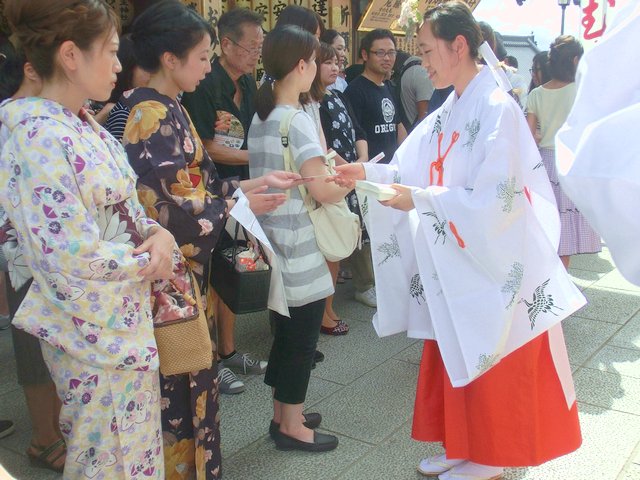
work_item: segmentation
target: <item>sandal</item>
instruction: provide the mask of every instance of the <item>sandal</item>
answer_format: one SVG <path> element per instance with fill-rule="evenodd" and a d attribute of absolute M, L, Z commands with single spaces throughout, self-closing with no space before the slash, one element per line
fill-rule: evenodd
<path fill-rule="evenodd" d="M 451 459 L 447 459 L 445 454 L 438 455 L 426 458 L 421 461 L 418 467 L 418 472 L 425 476 L 435 477 L 466 461 L 465 460 Z"/>
<path fill-rule="evenodd" d="M 320 330 L 323 334 L 335 336 L 345 335 L 349 332 L 349 327 L 346 323 L 341 320 L 339 320 L 334 327 L 329 327 L 321 326 Z"/>
<path fill-rule="evenodd" d="M 61 465 L 57 465 L 57 463 L 67 452 L 64 439 L 60 438 L 60 439 L 48 446 L 47 447 L 37 446 L 32 443 L 26 453 L 31 463 L 40 467 L 49 469 L 59 473 L 63 473 L 64 467 L 64 461 Z M 55 455 L 56 451 L 59 454 Z"/>

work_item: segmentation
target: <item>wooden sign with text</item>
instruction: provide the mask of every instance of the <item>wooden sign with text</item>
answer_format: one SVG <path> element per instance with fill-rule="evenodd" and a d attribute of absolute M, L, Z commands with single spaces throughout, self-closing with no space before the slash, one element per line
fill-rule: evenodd
<path fill-rule="evenodd" d="M 358 31 L 367 32 L 379 28 L 391 30 L 395 35 L 404 35 L 404 31 L 397 23 L 400 16 L 402 5 L 402 0 L 371 0 L 365 12 L 361 18 Z M 422 14 L 428 10 L 436 6 L 442 0 L 421 0 L 419 10 Z M 472 10 L 480 3 L 480 0 L 466 0 L 466 2 Z"/>

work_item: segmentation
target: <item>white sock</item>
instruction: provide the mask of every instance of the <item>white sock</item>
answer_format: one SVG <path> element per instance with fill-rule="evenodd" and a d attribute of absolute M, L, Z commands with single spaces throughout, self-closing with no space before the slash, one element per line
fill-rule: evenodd
<path fill-rule="evenodd" d="M 441 480 L 456 480 L 456 474 L 460 474 L 460 478 L 464 478 L 463 475 L 467 475 L 470 479 L 487 480 L 495 478 L 501 475 L 504 471 L 503 467 L 497 467 L 484 465 L 468 461 L 466 461 L 454 467 L 450 470 L 442 474 L 438 478 Z"/>

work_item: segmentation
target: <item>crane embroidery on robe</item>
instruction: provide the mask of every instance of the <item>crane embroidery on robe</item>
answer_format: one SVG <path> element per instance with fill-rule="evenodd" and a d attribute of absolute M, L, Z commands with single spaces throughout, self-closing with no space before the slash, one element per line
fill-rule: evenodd
<path fill-rule="evenodd" d="M 512 177 L 500 183 L 496 186 L 497 194 L 497 198 L 503 200 L 502 211 L 509 214 L 512 211 L 514 199 L 516 195 L 522 195 L 524 190 L 516 190 L 516 177 Z"/>
<path fill-rule="evenodd" d="M 432 141 L 435 134 L 440 134 L 442 130 L 442 113 L 438 114 L 434 123 L 434 126 L 431 134 L 430 141 Z"/>
<path fill-rule="evenodd" d="M 536 317 L 541 313 L 551 313 L 556 316 L 558 315 L 552 310 L 554 308 L 561 310 L 563 309 L 555 305 L 552 294 L 545 294 L 544 290 L 547 286 L 550 280 L 549 278 L 534 290 L 532 302 L 528 302 L 524 297 L 520 301 L 525 303 L 530 321 L 532 331 L 535 326 Z"/>
<path fill-rule="evenodd" d="M 364 200 L 360 205 L 361 214 L 363 218 L 367 216 L 368 214 L 368 198 L 369 197 L 365 196 Z"/>
<path fill-rule="evenodd" d="M 382 255 L 385 255 L 385 258 L 378 263 L 378 266 L 382 265 L 388 260 L 393 257 L 401 257 L 397 236 L 391 233 L 389 242 L 385 242 L 378 246 L 377 249 Z"/>
<path fill-rule="evenodd" d="M 503 294 L 510 293 L 511 295 L 511 299 L 509 303 L 506 307 L 506 309 L 510 308 L 514 304 L 515 298 L 519 291 L 521 286 L 523 275 L 523 265 L 518 262 L 513 262 L 511 269 L 507 276 L 507 279 L 501 290 Z"/>
<path fill-rule="evenodd" d="M 410 294 L 412 298 L 416 299 L 418 305 L 421 305 L 421 301 L 424 302 L 427 300 L 424 294 L 424 290 L 422 282 L 419 274 L 415 274 L 411 279 L 410 284 Z"/>
<path fill-rule="evenodd" d="M 434 245 L 439 241 L 442 236 L 442 244 L 444 244 L 446 240 L 447 234 L 445 227 L 447 221 L 441 221 L 435 212 L 426 212 L 422 214 L 424 215 L 432 217 L 436 220 L 432 225 L 437 236 L 435 242 L 434 240 Z"/>
<path fill-rule="evenodd" d="M 465 125 L 465 129 L 468 134 L 468 139 L 463 146 L 469 151 L 471 151 L 475 142 L 480 129 L 480 123 L 478 119 L 475 119 Z"/>

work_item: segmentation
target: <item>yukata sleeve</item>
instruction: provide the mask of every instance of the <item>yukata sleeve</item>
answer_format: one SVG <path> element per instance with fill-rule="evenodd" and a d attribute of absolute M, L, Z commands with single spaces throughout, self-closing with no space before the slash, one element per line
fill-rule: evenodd
<path fill-rule="evenodd" d="M 173 234 L 179 246 L 186 245 L 206 236 L 216 239 L 224 226 L 227 212 L 227 205 L 223 193 L 224 189 L 221 185 L 218 193 L 212 193 L 210 186 L 210 173 L 202 165 L 189 167 L 184 149 L 197 149 L 196 157 L 203 154 L 201 145 L 194 142 L 191 137 L 184 132 L 179 133 L 175 122 L 165 106 L 157 102 L 156 108 L 143 105 L 153 102 L 144 102 L 133 107 L 125 133 L 125 149 L 131 162 L 135 162 L 138 175 L 138 196 L 149 217 L 157 222 Z M 130 121 L 134 114 L 138 115 L 137 125 Z M 141 129 L 150 124 L 149 129 L 143 133 Z M 164 115 L 161 108 L 165 108 Z"/>
<path fill-rule="evenodd" d="M 88 311 L 92 302 L 90 292 L 103 292 L 123 288 L 132 283 L 138 287 L 143 280 L 137 274 L 149 262 L 148 254 L 134 255 L 132 245 L 103 239 L 92 202 L 92 191 L 82 191 L 84 183 L 75 181 L 75 172 L 68 160 L 78 160 L 77 156 L 64 148 L 56 131 L 32 139 L 33 147 L 47 152 L 48 164 L 38 169 L 37 174 L 27 166 L 32 161 L 25 150 L 15 149 L 12 156 L 11 195 L 14 199 L 9 215 L 33 278 L 46 302 L 71 315 L 79 311 Z M 100 315 L 95 315 L 94 323 L 107 327 L 107 320 L 102 321 Z M 27 132 L 15 131 L 15 138 L 26 137 Z"/>

